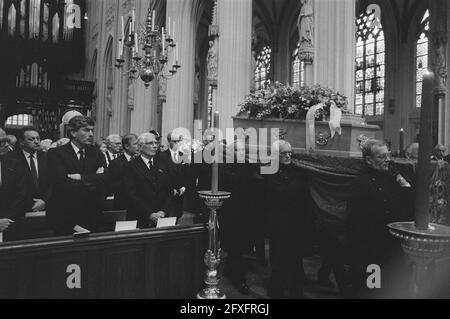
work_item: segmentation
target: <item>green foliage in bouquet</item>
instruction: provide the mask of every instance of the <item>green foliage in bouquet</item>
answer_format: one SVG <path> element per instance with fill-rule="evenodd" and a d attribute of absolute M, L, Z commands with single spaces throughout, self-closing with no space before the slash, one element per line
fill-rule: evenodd
<path fill-rule="evenodd" d="M 317 120 L 329 116 L 331 101 L 335 102 L 337 107 L 346 113 L 347 98 L 343 95 L 328 88 L 317 85 L 309 87 L 293 87 L 276 82 L 265 88 L 250 93 L 240 105 L 240 111 L 237 115 L 257 119 L 275 118 L 282 119 L 289 119 L 304 120 L 309 109 L 314 106 L 320 103 L 325 103 L 323 110 L 319 110 L 315 115 Z"/>

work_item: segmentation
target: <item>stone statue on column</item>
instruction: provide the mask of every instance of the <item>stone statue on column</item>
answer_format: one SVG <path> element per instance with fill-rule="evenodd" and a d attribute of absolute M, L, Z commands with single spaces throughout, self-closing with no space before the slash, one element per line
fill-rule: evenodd
<path fill-rule="evenodd" d="M 207 57 L 208 75 L 208 80 L 211 81 L 217 81 L 218 71 L 218 65 L 217 44 L 217 39 L 215 39 L 209 41 L 209 48 Z"/>
<path fill-rule="evenodd" d="M 300 0 L 302 5 L 298 18 L 297 25 L 299 33 L 299 41 L 301 45 L 309 46 L 312 47 L 314 43 L 313 44 L 314 34 L 314 17 L 313 8 L 311 4 L 311 0 Z"/>
<path fill-rule="evenodd" d="M 165 102 L 166 100 L 167 83 L 167 79 L 166 78 L 161 76 L 161 77 L 158 78 L 158 94 L 161 101 Z"/>
<path fill-rule="evenodd" d="M 128 79 L 128 89 L 127 93 L 128 97 L 128 102 L 127 104 L 129 109 L 134 109 L 135 92 L 134 89 L 133 79 L 130 76 Z"/>
<path fill-rule="evenodd" d="M 437 76 L 436 81 L 436 90 L 438 94 L 445 94 L 447 85 L 447 77 L 446 54 L 446 50 L 445 48 L 447 44 L 447 36 L 442 34 L 438 34 L 434 37 L 435 39 L 434 43 L 435 53 L 435 72 Z"/>

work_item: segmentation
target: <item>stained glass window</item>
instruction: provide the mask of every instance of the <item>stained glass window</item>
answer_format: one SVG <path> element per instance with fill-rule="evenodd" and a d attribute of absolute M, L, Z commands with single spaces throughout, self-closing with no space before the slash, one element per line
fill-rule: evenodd
<path fill-rule="evenodd" d="M 8 34 L 12 36 L 15 34 L 16 28 L 16 8 L 14 4 L 11 4 L 11 5 L 8 11 Z"/>
<path fill-rule="evenodd" d="M 52 42 L 57 44 L 59 41 L 60 20 L 58 13 L 55 13 L 52 20 Z"/>
<path fill-rule="evenodd" d="M 29 27 L 29 35 L 30 39 L 35 39 L 39 38 L 40 17 L 41 4 L 41 0 L 30 0 L 30 8 Z"/>
<path fill-rule="evenodd" d="M 0 30 L 2 29 L 3 25 L 3 12 L 4 0 L 0 0 Z"/>
<path fill-rule="evenodd" d="M 271 50 L 270 46 L 265 46 L 257 56 L 255 76 L 255 86 L 257 90 L 265 87 L 270 84 L 271 80 L 270 81 L 271 59 Z"/>
<path fill-rule="evenodd" d="M 21 114 L 17 115 L 11 116 L 7 119 L 6 124 L 6 126 L 27 126 L 31 125 L 32 121 L 32 116 L 28 114 Z"/>
<path fill-rule="evenodd" d="M 300 44 L 298 41 L 296 48 L 293 53 L 292 56 L 292 68 L 291 73 L 292 71 L 292 76 L 291 83 L 292 81 L 292 86 L 304 86 L 304 62 L 300 61 L 299 54 L 299 48 Z"/>
<path fill-rule="evenodd" d="M 429 12 L 427 9 L 421 22 L 421 31 L 417 40 L 416 45 L 416 107 L 421 107 L 422 97 L 422 87 L 423 75 L 424 71 L 428 68 L 428 44 L 429 22 Z"/>
<path fill-rule="evenodd" d="M 356 26 L 357 30 L 356 35 L 356 66 L 355 81 L 356 85 L 355 92 L 355 107 L 354 112 L 365 116 L 384 115 L 384 99 L 385 77 L 385 42 L 383 29 L 381 23 L 372 11 L 362 13 L 356 20 Z"/>
<path fill-rule="evenodd" d="M 67 41 L 72 40 L 73 38 L 73 28 L 70 28 L 69 25 L 68 20 L 71 15 L 70 11 L 69 14 L 65 9 L 64 17 L 64 21 L 65 21 L 64 25 L 63 34 L 63 39 Z M 73 0 L 66 0 L 66 9 L 69 5 L 73 4 Z"/>

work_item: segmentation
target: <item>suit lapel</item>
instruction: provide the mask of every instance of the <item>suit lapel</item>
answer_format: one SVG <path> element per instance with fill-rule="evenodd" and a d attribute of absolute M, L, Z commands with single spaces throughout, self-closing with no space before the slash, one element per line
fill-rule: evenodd
<path fill-rule="evenodd" d="M 138 168 L 141 172 L 147 179 L 153 183 L 155 182 L 155 179 L 150 170 L 141 157 L 139 157 L 135 160 L 137 161 L 136 163 Z"/>

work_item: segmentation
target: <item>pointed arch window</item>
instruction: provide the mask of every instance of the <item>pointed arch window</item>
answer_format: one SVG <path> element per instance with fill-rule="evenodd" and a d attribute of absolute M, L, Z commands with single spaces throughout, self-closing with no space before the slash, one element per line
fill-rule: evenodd
<path fill-rule="evenodd" d="M 70 28 L 69 25 L 68 20 L 71 14 L 66 12 L 68 11 L 64 10 L 64 19 L 63 36 L 63 40 L 68 41 L 69 41 L 73 39 L 73 28 Z M 73 0 L 66 0 L 66 7 L 74 3 Z"/>
<path fill-rule="evenodd" d="M 270 46 L 264 46 L 260 52 L 257 57 L 256 65 L 255 78 L 255 87 L 257 90 L 263 88 L 267 86 L 271 83 L 270 77 L 271 67 L 271 55 L 272 51 Z"/>
<path fill-rule="evenodd" d="M 49 37 L 49 15 L 50 17 L 49 7 L 47 3 L 44 3 L 43 8 L 43 12 L 42 31 L 42 39 L 43 41 L 47 41 Z"/>
<path fill-rule="evenodd" d="M 29 38 L 32 39 L 38 39 L 39 37 L 40 22 L 41 0 L 30 0 L 29 11 Z"/>
<path fill-rule="evenodd" d="M 385 41 L 383 29 L 380 21 L 375 16 L 373 12 L 363 12 L 356 20 L 356 26 L 357 30 L 356 35 L 356 68 L 355 81 L 356 85 L 355 92 L 355 114 L 360 114 L 365 116 L 384 115 L 385 73 Z"/>
<path fill-rule="evenodd" d="M 19 26 L 20 36 L 24 38 L 25 38 L 25 34 L 26 18 L 26 0 L 22 0 L 20 3 L 20 19 Z"/>
<path fill-rule="evenodd" d="M 428 57 L 429 37 L 429 24 L 430 18 L 429 11 L 428 9 L 425 13 L 421 22 L 421 30 L 419 34 L 418 38 L 416 42 L 416 107 L 421 107 L 422 97 L 423 76 L 424 72 L 428 67 L 429 61 Z"/>
<path fill-rule="evenodd" d="M 60 19 L 58 13 L 55 13 L 52 20 L 52 42 L 56 44 L 59 43 L 59 37 L 60 23 Z"/>
<path fill-rule="evenodd" d="M 17 14 L 15 4 L 11 4 L 11 5 L 8 11 L 8 34 L 13 37 L 16 31 L 16 16 Z"/>
<path fill-rule="evenodd" d="M 300 60 L 299 53 L 300 42 L 298 42 L 296 48 L 293 53 L 292 56 L 291 74 L 292 74 L 291 80 L 292 86 L 299 86 L 301 87 L 305 85 L 304 80 L 304 62 Z"/>
<path fill-rule="evenodd" d="M 0 31 L 3 27 L 3 12 L 4 4 L 4 0 L 0 0 Z"/>

